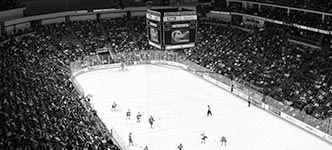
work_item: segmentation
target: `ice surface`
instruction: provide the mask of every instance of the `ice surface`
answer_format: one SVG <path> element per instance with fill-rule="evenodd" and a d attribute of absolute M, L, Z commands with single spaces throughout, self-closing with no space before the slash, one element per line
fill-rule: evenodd
<path fill-rule="evenodd" d="M 91 102 L 99 116 L 108 128 L 114 127 L 128 145 L 128 136 L 131 131 L 135 146 L 130 146 L 131 150 L 141 150 L 147 145 L 150 150 L 177 150 L 177 144 L 182 143 L 185 150 L 294 150 L 332 150 L 331 145 L 299 128 L 260 109 L 252 106 L 249 109 L 245 101 L 230 93 L 188 72 L 167 66 L 155 65 L 139 65 L 135 66 L 128 66 L 129 71 L 121 71 L 117 69 L 102 70 L 90 72 L 80 75 L 76 79 L 87 94 L 92 95 Z M 152 130 L 148 123 L 148 119 L 151 114 L 156 120 Z M 118 109 L 115 113 L 111 111 L 111 106 L 115 100 L 118 105 Z M 207 118 L 207 105 L 211 105 L 213 116 Z M 204 131 L 207 136 L 206 144 L 201 144 L 201 135 Z M 227 146 L 221 146 L 220 140 L 223 135 L 227 138 Z M 136 123 L 136 116 L 138 111 L 142 113 L 141 123 Z M 132 115 L 130 120 L 125 119 L 127 109 L 131 109 Z"/>

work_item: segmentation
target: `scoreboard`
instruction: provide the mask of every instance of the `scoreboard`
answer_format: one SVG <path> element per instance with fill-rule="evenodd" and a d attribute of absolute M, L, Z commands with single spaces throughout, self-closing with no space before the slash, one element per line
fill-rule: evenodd
<path fill-rule="evenodd" d="M 197 28 L 197 16 L 195 11 L 188 10 L 184 10 L 180 11 L 177 9 L 161 9 L 157 10 L 148 10 L 146 15 L 147 21 L 147 28 L 149 44 L 160 49 L 170 50 L 175 49 L 195 47 Z"/>
<path fill-rule="evenodd" d="M 149 44 L 160 49 L 161 49 L 162 43 L 162 36 L 161 19 L 161 14 L 159 12 L 148 10 L 147 15 L 146 13 L 147 27 L 147 32 Z"/>

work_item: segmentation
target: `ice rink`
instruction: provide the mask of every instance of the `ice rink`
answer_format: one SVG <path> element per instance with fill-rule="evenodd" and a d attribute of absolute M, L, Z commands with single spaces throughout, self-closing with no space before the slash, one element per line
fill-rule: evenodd
<path fill-rule="evenodd" d="M 130 150 L 142 150 L 147 145 L 150 150 L 176 150 L 179 143 L 183 144 L 185 150 L 332 150 L 332 145 L 277 117 L 254 106 L 248 107 L 247 102 L 228 92 L 186 71 L 168 66 L 154 65 L 139 65 L 128 67 L 128 71 L 121 71 L 118 69 L 113 69 L 101 70 L 85 73 L 78 76 L 76 78 L 86 94 L 92 95 L 91 102 L 98 115 L 109 129 L 113 126 L 128 145 L 128 135 L 132 131 L 134 146 L 130 146 Z M 155 119 L 154 128 L 151 130 L 147 120 L 151 114 Z M 205 144 L 201 144 L 201 133 L 205 132 L 208 138 Z M 227 146 L 221 146 L 220 140 L 223 135 L 227 138 Z M 141 123 L 136 123 L 136 116 L 138 111 L 142 113 Z M 118 110 L 114 112 L 111 111 L 111 107 L 114 101 L 118 104 Z M 130 120 L 125 120 L 127 109 L 131 110 L 132 115 Z M 207 105 L 210 105 L 212 110 L 212 116 L 207 118 Z"/>

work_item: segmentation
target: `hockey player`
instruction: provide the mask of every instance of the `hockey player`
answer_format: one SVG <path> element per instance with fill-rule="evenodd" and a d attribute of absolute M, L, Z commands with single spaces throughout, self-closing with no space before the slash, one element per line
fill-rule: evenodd
<path fill-rule="evenodd" d="M 183 150 L 183 146 L 182 143 L 180 143 L 177 148 L 179 149 L 177 150 Z"/>
<path fill-rule="evenodd" d="M 116 111 L 116 110 L 117 105 L 115 101 L 112 105 L 112 107 L 111 111 Z"/>
<path fill-rule="evenodd" d="M 149 119 L 149 124 L 150 122 L 151 129 L 153 129 L 153 122 L 155 121 L 153 117 L 152 118 L 152 114 Z"/>
<path fill-rule="evenodd" d="M 125 69 L 125 65 L 124 62 L 121 62 L 120 65 L 120 70 L 124 70 Z"/>
<path fill-rule="evenodd" d="M 207 117 L 212 116 L 211 107 L 208 105 Z"/>
<path fill-rule="evenodd" d="M 142 115 L 141 116 L 140 112 L 138 112 L 137 117 L 137 118 L 136 122 L 139 123 L 140 123 L 140 119 Z"/>
<path fill-rule="evenodd" d="M 201 133 L 202 137 L 201 144 L 205 144 L 205 140 L 208 138 L 205 134 L 204 132 L 202 135 Z"/>
<path fill-rule="evenodd" d="M 251 100 L 248 100 L 248 107 L 252 106 L 251 105 Z"/>
<path fill-rule="evenodd" d="M 130 132 L 128 139 L 129 139 L 129 146 L 134 146 L 132 137 L 132 133 Z"/>
<path fill-rule="evenodd" d="M 142 150 L 148 150 L 148 146 L 147 146 Z"/>
<path fill-rule="evenodd" d="M 126 113 L 126 119 L 129 119 L 130 121 L 131 112 L 129 108 L 128 111 Z"/>
<path fill-rule="evenodd" d="M 220 142 L 221 142 L 221 146 L 223 146 L 224 143 L 226 147 L 226 142 L 227 142 L 226 138 L 223 136 L 222 135 Z"/>

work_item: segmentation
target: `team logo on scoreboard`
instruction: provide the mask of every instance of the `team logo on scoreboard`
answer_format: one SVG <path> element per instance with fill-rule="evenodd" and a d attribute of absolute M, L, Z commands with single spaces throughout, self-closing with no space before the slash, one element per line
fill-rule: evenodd
<path fill-rule="evenodd" d="M 171 35 L 172 39 L 172 43 L 180 43 L 189 42 L 189 30 L 187 29 L 178 29 L 173 31 L 172 31 Z"/>

